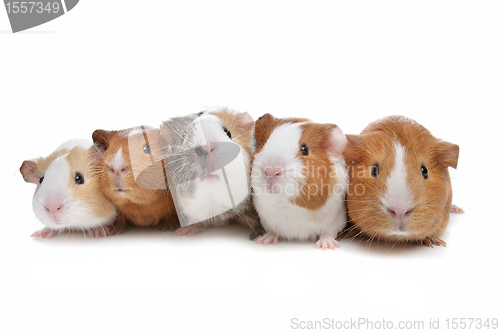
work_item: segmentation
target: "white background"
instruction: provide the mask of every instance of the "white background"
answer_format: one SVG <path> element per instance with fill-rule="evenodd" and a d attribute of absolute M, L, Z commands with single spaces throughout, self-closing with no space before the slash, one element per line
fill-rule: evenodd
<path fill-rule="evenodd" d="M 446 317 L 500 318 L 498 252 L 498 116 L 500 108 L 500 5 L 495 1 L 256 1 L 241 3 L 234 1 L 166 1 L 82 0 L 72 11 L 58 19 L 22 33 L 12 34 L 5 10 L 0 7 L 0 106 L 3 128 L 0 135 L 4 150 L 1 166 L 0 299 L 0 332 L 292 332 L 292 319 L 304 320 L 367 318 L 373 321 L 424 321 L 440 319 L 440 329 L 446 328 Z M 225 105 L 251 114 L 255 119 L 268 111 L 277 116 L 299 116 L 337 124 L 347 133 L 358 133 L 371 121 L 397 113 L 416 119 L 439 137 L 460 145 L 459 168 L 451 171 L 455 195 L 453 202 L 466 210 L 466 215 L 453 215 L 444 238 L 448 248 L 395 247 L 344 238 L 338 251 L 317 251 L 312 243 L 281 242 L 276 246 L 257 246 L 247 239 L 248 231 L 237 226 L 209 230 L 188 239 L 146 229 L 129 229 L 121 236 L 95 240 L 76 234 L 47 240 L 31 240 L 28 235 L 42 227 L 33 214 L 30 203 L 35 186 L 24 182 L 18 170 L 23 160 L 48 154 L 67 138 L 89 138 L 94 129 L 119 129 L 142 124 L 155 125 L 171 116 L 197 111 L 202 105 Z"/>

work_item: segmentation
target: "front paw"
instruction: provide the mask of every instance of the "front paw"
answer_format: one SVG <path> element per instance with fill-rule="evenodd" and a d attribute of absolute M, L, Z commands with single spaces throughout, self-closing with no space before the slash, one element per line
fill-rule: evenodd
<path fill-rule="evenodd" d="M 452 205 L 451 210 L 451 212 L 460 214 L 464 214 L 464 210 L 461 208 L 455 205 Z"/>
<path fill-rule="evenodd" d="M 113 226 L 109 226 L 109 227 L 97 227 L 93 229 L 92 229 L 87 232 L 89 236 L 95 238 L 106 237 L 111 233 L 109 232 L 113 232 L 109 229 L 111 228 L 112 230 Z"/>
<path fill-rule="evenodd" d="M 275 233 L 271 232 L 266 232 L 265 234 L 260 236 L 255 239 L 255 243 L 258 244 L 263 244 L 264 246 L 270 244 L 276 245 L 278 242 L 278 237 Z"/>
<path fill-rule="evenodd" d="M 124 216 L 119 216 L 116 220 L 114 224 L 101 228 L 105 231 L 107 236 L 115 235 L 119 235 L 123 233 L 123 232 L 127 227 L 127 222 Z"/>
<path fill-rule="evenodd" d="M 178 236 L 191 236 L 196 234 L 205 230 L 205 225 L 204 227 L 202 223 L 197 223 L 190 225 L 177 229 L 175 235 Z"/>
<path fill-rule="evenodd" d="M 249 236 L 249 239 L 253 241 L 254 240 L 255 240 L 260 236 L 264 235 L 265 233 L 265 229 L 260 225 L 256 227 Z"/>
<path fill-rule="evenodd" d="M 30 237 L 35 238 L 51 238 L 55 236 L 59 233 L 59 230 L 53 229 L 51 229 L 47 227 L 44 228 L 33 233 Z"/>
<path fill-rule="evenodd" d="M 176 218 L 175 220 L 171 219 L 167 219 L 160 221 L 160 223 L 156 226 L 156 230 L 158 230 L 162 232 L 169 231 L 173 232 L 174 231 L 180 228 L 180 225 L 178 220 Z"/>
<path fill-rule="evenodd" d="M 334 237 L 328 236 L 320 236 L 319 240 L 316 243 L 316 248 L 318 249 L 322 248 L 323 250 L 332 249 L 330 250 L 335 250 L 336 248 L 340 248 L 340 244 L 336 241 Z"/>

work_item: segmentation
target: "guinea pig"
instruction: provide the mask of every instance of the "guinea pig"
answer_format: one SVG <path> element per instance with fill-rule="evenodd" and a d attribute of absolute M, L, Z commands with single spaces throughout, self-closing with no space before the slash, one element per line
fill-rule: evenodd
<path fill-rule="evenodd" d="M 158 128 L 142 126 L 117 131 L 95 130 L 92 136 L 94 143 L 96 160 L 98 160 L 97 167 L 101 187 L 104 193 L 117 207 L 118 216 L 115 228 L 117 234 L 122 233 L 128 224 L 144 227 L 154 227 L 163 231 L 168 230 L 172 231 L 179 227 L 175 206 L 170 192 L 164 180 L 164 166 L 161 158 L 164 154 L 162 150 L 163 142 Z"/>
<path fill-rule="evenodd" d="M 256 239 L 256 243 L 267 244 L 277 244 L 279 238 L 301 240 L 317 240 L 315 248 L 330 249 L 338 248 L 339 244 L 335 239 L 337 235 L 346 225 L 345 193 L 348 185 L 347 172 L 342 154 L 347 142 L 346 136 L 337 125 L 316 123 L 304 118 L 276 118 L 268 113 L 256 120 L 255 131 L 256 151 L 254 157 L 251 179 L 255 206 L 266 233 Z"/>
<path fill-rule="evenodd" d="M 343 154 L 348 165 L 350 182 L 347 198 L 348 214 L 354 225 L 363 234 L 372 239 L 376 238 L 393 242 L 415 242 L 421 245 L 446 245 L 439 237 L 446 229 L 451 211 L 464 212 L 459 208 L 452 205 L 452 189 L 448 167 L 457 168 L 459 153 L 459 146 L 436 138 L 425 128 L 413 120 L 400 116 L 391 116 L 369 124 L 359 135 L 348 135 L 348 144 Z"/>
<path fill-rule="evenodd" d="M 55 236 L 62 230 L 81 230 L 94 237 L 106 236 L 112 227 L 116 217 L 116 211 L 114 206 L 102 193 L 90 148 L 93 144 L 89 141 L 79 140 L 72 140 L 63 144 L 47 157 L 42 157 L 32 160 L 23 161 L 20 171 L 25 181 L 30 183 L 37 184 L 33 199 L 33 209 L 36 216 L 46 227 L 32 234 L 31 237 L 40 238 L 49 238 Z"/>
<path fill-rule="evenodd" d="M 251 239 L 259 230 L 260 224 L 253 207 L 252 202 L 249 177 L 250 173 L 252 154 L 251 144 L 254 126 L 254 121 L 248 113 L 241 113 L 225 107 L 214 107 L 195 114 L 179 117 L 175 117 L 165 121 L 161 127 L 161 132 L 169 147 L 167 155 L 167 174 L 168 184 L 173 193 L 182 227 L 175 232 L 178 236 L 193 235 L 210 226 L 220 226 L 225 225 L 234 220 L 252 229 Z"/>

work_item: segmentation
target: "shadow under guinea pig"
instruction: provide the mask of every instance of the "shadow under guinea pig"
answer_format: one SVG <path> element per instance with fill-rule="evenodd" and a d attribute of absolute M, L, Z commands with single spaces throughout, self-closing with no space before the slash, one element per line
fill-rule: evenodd
<path fill-rule="evenodd" d="M 253 246 L 253 242 L 248 242 L 248 229 L 238 223 L 232 222 L 227 227 L 213 228 L 209 229 L 195 238 L 189 238 L 176 236 L 174 232 L 159 232 L 153 228 L 148 228 L 132 225 L 127 228 L 127 232 L 113 237 L 102 237 L 98 238 L 92 237 L 80 231 L 72 230 L 60 232 L 58 236 L 48 239 L 37 239 L 32 241 L 41 242 L 52 247 L 80 244 L 87 246 L 93 244 L 117 244 L 121 242 L 133 242 L 137 244 L 141 244 L 145 243 L 172 244 L 176 246 L 188 248 L 192 246 L 198 246 L 202 244 L 210 246 L 211 243 L 218 244 L 225 240 L 234 244 L 230 246 L 238 246 L 234 243 L 241 243 L 242 245 Z"/>
<path fill-rule="evenodd" d="M 372 237 L 364 233 L 351 222 L 349 222 L 343 231 L 339 233 L 338 238 L 342 248 L 351 248 L 355 246 L 357 250 L 363 250 L 370 253 L 380 255 L 386 255 L 395 256 L 422 253 L 429 251 L 439 251 L 439 249 L 446 249 L 446 246 L 436 246 L 433 248 L 429 246 L 423 245 L 416 242 L 389 241 Z"/>

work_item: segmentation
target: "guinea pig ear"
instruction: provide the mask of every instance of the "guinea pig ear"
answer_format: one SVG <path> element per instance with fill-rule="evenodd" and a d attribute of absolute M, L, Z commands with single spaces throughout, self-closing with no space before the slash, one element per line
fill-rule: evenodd
<path fill-rule="evenodd" d="M 439 141 L 436 146 L 435 150 L 438 159 L 438 163 L 445 167 L 452 167 L 456 169 L 458 164 L 459 152 L 459 146 L 445 141 Z"/>
<path fill-rule="evenodd" d="M 92 148 L 92 152 L 93 156 L 99 159 L 103 156 L 109 146 L 109 138 L 110 132 L 108 131 L 103 130 L 99 129 L 100 130 L 95 130 L 92 135 L 92 137 L 94 144 Z"/>
<path fill-rule="evenodd" d="M 248 112 L 243 112 L 245 113 L 237 113 L 235 114 L 235 118 L 237 125 L 241 128 L 243 132 L 242 137 L 244 137 L 247 142 L 251 141 L 253 137 L 254 127 L 255 129 L 255 123 L 253 119 Z"/>
<path fill-rule="evenodd" d="M 20 168 L 20 171 L 25 181 L 29 183 L 38 184 L 41 178 L 39 174 L 37 173 L 38 167 L 35 161 L 29 160 L 25 160 L 22 164 Z"/>
<path fill-rule="evenodd" d="M 346 147 L 347 141 L 346 137 L 342 130 L 336 125 L 332 124 L 326 124 L 324 125 L 328 131 L 328 138 L 326 144 L 326 150 L 330 156 L 336 158 L 340 156 Z"/>
<path fill-rule="evenodd" d="M 263 119 L 269 118 L 273 118 L 274 120 L 274 118 L 271 114 L 267 113 L 263 115 L 264 116 L 259 117 L 257 121 L 259 121 Z"/>
<path fill-rule="evenodd" d="M 346 135 L 347 140 L 347 144 L 345 149 L 342 154 L 347 164 L 351 164 L 355 163 L 359 161 L 359 147 L 360 149 L 362 139 L 360 135 L 353 135 L 347 134 L 349 135 Z"/>
<path fill-rule="evenodd" d="M 274 116 L 268 113 L 267 113 L 260 117 L 259 117 L 255 123 L 255 141 L 257 145 L 258 146 L 262 146 L 266 139 L 266 133 L 268 129 L 271 129 L 275 126 L 271 126 L 275 120 Z"/>

